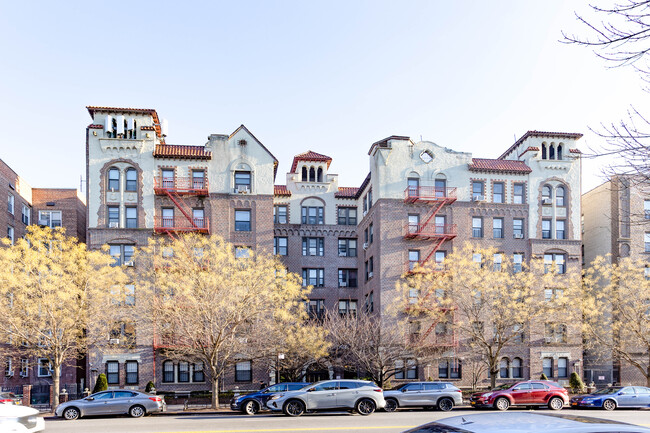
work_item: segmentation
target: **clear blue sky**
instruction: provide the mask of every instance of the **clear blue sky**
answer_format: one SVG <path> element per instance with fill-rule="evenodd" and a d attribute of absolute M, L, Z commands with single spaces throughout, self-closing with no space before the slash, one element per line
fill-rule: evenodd
<path fill-rule="evenodd" d="M 155 1 L 32 2 L 0 0 L 0 156 L 34 187 L 79 187 L 79 176 L 85 173 L 85 128 L 91 121 L 85 105 L 155 108 L 169 123 L 169 144 L 203 144 L 210 133 L 231 133 L 243 122 L 281 162 L 276 183 L 283 184 L 293 155 L 310 149 L 333 157 L 331 172 L 340 174 L 340 186 L 358 186 L 368 172 L 367 152 L 371 143 L 392 134 L 407 135 L 481 157 L 496 157 L 529 129 L 586 133 L 579 147 L 598 147 L 600 142 L 587 128 L 622 118 L 631 103 L 643 109 L 647 98 L 632 70 L 609 69 L 587 49 L 558 43 L 561 29 L 582 33 L 572 11 L 588 11 L 587 3 L 575 1 L 294 1 Z M 600 183 L 595 163 L 586 164 L 583 192 Z"/>

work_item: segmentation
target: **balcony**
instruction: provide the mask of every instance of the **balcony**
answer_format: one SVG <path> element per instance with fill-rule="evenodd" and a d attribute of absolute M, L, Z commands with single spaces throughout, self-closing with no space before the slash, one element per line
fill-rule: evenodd
<path fill-rule="evenodd" d="M 206 218 L 193 218 L 191 221 L 181 215 L 176 217 L 165 217 L 159 216 L 155 217 L 154 229 L 156 233 L 194 232 L 209 234 L 209 220 Z"/>
<path fill-rule="evenodd" d="M 421 224 L 405 223 L 405 232 L 404 237 L 407 239 L 414 239 L 416 238 L 425 240 L 428 239 L 451 239 L 457 235 L 457 228 L 456 224 Z"/>
<path fill-rule="evenodd" d="M 450 204 L 457 200 L 456 188 L 451 188 L 428 186 L 410 186 L 405 189 L 405 196 L 404 200 L 406 203 L 427 202 L 443 202 L 446 204 Z"/>
<path fill-rule="evenodd" d="M 163 178 L 162 176 L 154 177 L 154 191 L 156 195 L 165 195 L 169 193 L 175 193 L 181 195 L 195 195 L 206 196 L 209 194 L 208 189 L 208 182 L 207 178 L 194 179 L 189 177 L 176 177 L 175 179 Z"/>

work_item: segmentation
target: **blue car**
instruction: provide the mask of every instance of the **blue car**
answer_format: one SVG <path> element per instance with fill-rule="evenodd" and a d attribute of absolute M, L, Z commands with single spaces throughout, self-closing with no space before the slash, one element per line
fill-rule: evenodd
<path fill-rule="evenodd" d="M 641 386 L 612 386 L 597 391 L 592 394 L 573 397 L 570 401 L 570 406 L 578 408 L 601 408 L 610 411 L 619 408 L 650 408 L 650 388 Z"/>
<path fill-rule="evenodd" d="M 286 382 L 273 385 L 253 393 L 235 397 L 231 401 L 230 406 L 233 411 L 240 411 L 245 414 L 254 415 L 262 409 L 266 409 L 266 401 L 275 393 L 298 390 L 310 384 L 307 382 Z"/>

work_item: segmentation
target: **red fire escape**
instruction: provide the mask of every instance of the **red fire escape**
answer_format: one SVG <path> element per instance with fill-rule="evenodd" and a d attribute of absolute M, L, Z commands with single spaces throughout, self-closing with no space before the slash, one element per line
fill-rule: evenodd
<path fill-rule="evenodd" d="M 430 209 L 418 223 L 406 222 L 404 239 L 431 241 L 431 247 L 424 259 L 416 260 L 407 259 L 406 268 L 406 274 L 411 273 L 417 265 L 424 266 L 435 254 L 439 250 L 443 243 L 457 237 L 457 228 L 455 224 L 436 224 L 436 217 L 442 208 L 455 202 L 457 198 L 456 193 L 456 188 L 452 188 L 429 186 L 410 186 L 406 188 L 404 201 L 408 204 L 430 204 Z M 432 321 L 424 333 L 416 333 L 411 335 L 411 343 L 435 347 L 455 347 L 458 343 L 456 333 L 450 330 L 450 325 L 442 322 Z M 453 322 L 453 310 L 445 309 L 450 316 Z"/>
<path fill-rule="evenodd" d="M 209 233 L 209 220 L 205 215 L 203 210 L 197 210 L 193 209 L 186 203 L 185 198 L 194 197 L 206 197 L 209 195 L 207 178 L 193 178 L 185 177 L 165 178 L 159 176 L 154 179 L 154 194 L 162 196 L 166 196 L 173 202 L 175 206 L 169 213 L 165 214 L 166 210 L 162 210 L 163 214 L 155 216 L 154 229 L 156 233 L 164 233 L 173 236 L 179 232 L 188 232 Z M 180 213 L 176 212 L 176 208 Z"/>

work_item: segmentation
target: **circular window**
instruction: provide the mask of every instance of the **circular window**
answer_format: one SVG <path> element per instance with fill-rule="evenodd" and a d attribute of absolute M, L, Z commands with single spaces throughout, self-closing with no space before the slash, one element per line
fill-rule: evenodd
<path fill-rule="evenodd" d="M 434 159 L 434 155 L 428 150 L 426 150 L 420 153 L 420 159 L 424 162 L 428 164 L 429 163 Z"/>

